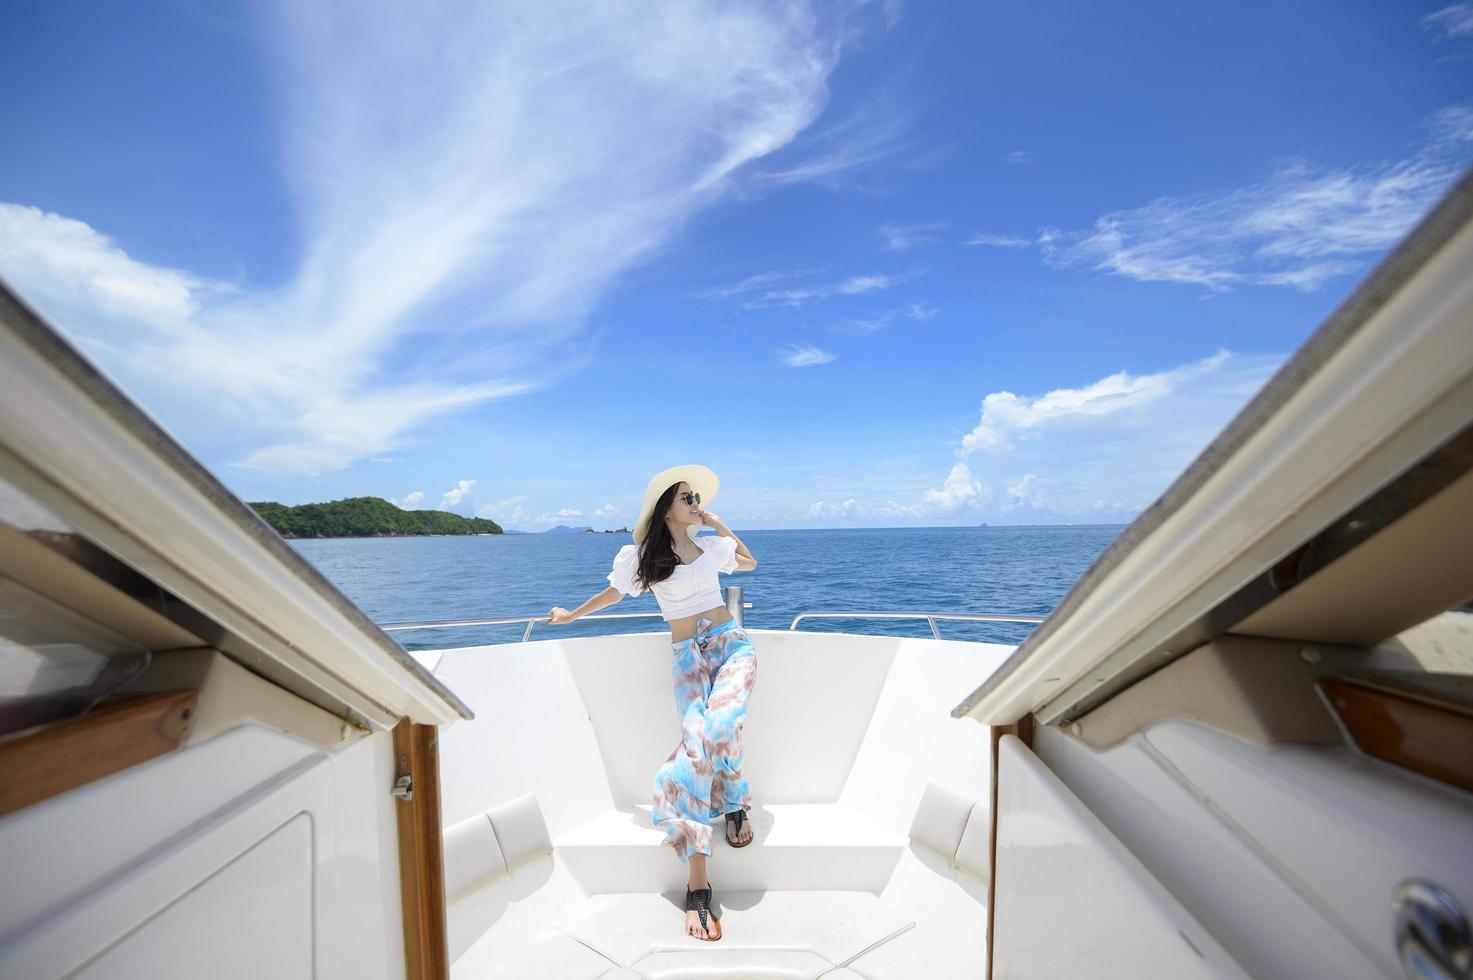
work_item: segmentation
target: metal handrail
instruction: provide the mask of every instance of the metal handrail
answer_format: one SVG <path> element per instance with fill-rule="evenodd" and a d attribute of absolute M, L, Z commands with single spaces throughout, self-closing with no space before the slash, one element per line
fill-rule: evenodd
<path fill-rule="evenodd" d="M 988 613 L 981 614 L 959 613 L 886 611 L 880 612 L 851 610 L 847 611 L 826 611 L 804 612 L 795 617 L 789 627 L 789 631 L 795 631 L 799 622 L 806 618 L 872 618 L 895 619 L 926 619 L 936 640 L 942 639 L 935 620 L 949 620 L 1040 624 L 1047 617 Z"/>
<path fill-rule="evenodd" d="M 408 622 L 380 624 L 380 629 L 386 632 L 441 628 L 463 627 L 508 624 L 526 622 L 522 641 L 528 641 L 534 625 L 539 622 L 545 622 L 549 619 L 546 613 L 536 615 L 496 617 L 478 619 Z M 590 614 L 579 617 L 578 621 L 596 619 L 620 619 L 652 617 L 658 618 L 663 615 L 659 612 L 633 612 L 635 613 Z"/>
<path fill-rule="evenodd" d="M 1037 624 L 1043 622 L 1045 617 L 1007 614 L 991 614 L 886 611 L 814 611 L 801 613 L 793 619 L 788 631 L 795 631 L 799 622 L 806 618 L 852 618 L 927 619 L 935 639 L 942 639 L 935 621 L 942 620 Z M 547 619 L 545 614 L 454 620 L 405 622 L 378 624 L 384 632 L 526 623 L 522 641 L 529 640 L 534 625 Z M 582 620 L 597 619 L 621 619 L 662 617 L 660 612 L 594 613 L 578 618 Z M 752 603 L 741 603 L 741 608 L 750 608 Z M 739 593 L 733 599 L 740 604 Z"/>

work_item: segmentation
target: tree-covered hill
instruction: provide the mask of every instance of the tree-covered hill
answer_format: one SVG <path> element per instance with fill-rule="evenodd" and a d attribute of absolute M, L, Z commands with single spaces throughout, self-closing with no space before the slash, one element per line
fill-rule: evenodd
<path fill-rule="evenodd" d="M 500 534 L 504 531 L 495 521 L 481 518 L 468 518 L 442 511 L 428 510 L 403 510 L 386 500 L 375 497 L 357 497 L 322 503 L 288 506 L 268 501 L 247 504 L 286 538 Z"/>

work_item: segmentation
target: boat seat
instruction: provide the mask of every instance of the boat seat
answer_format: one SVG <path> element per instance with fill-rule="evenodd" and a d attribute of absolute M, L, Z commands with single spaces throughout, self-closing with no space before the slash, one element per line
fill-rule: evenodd
<path fill-rule="evenodd" d="M 716 862 L 721 869 L 717 885 L 728 890 L 753 891 L 795 890 L 882 891 L 907 844 L 905 834 L 886 827 L 848 804 L 774 804 L 757 805 L 748 813 L 755 838 L 736 861 L 726 861 L 725 822 L 720 817 L 712 822 Z M 672 893 L 686 883 L 686 869 L 676 861 L 661 832 L 653 827 L 650 805 L 606 811 L 555 838 L 556 861 L 589 894 L 641 892 Z"/>
<path fill-rule="evenodd" d="M 444 830 L 445 878 L 453 980 L 624 980 L 723 977 L 846 980 L 905 980 L 918 975 L 940 978 L 975 975 L 985 947 L 986 804 L 948 786 L 929 785 L 914 816 L 907 840 L 842 805 L 774 805 L 753 810 L 760 846 L 723 859 L 712 871 L 724 938 L 713 944 L 682 935 L 684 868 L 674 861 L 642 808 L 604 815 L 551 841 L 535 797 L 523 796 Z M 616 883 L 623 876 L 679 876 L 675 886 L 595 893 L 585 900 L 565 901 L 553 866 L 571 858 L 589 876 Z M 784 887 L 743 887 L 743 877 L 780 881 Z M 855 888 L 831 883 L 857 875 L 874 886 Z M 803 883 L 809 878 L 829 882 L 828 887 Z"/>

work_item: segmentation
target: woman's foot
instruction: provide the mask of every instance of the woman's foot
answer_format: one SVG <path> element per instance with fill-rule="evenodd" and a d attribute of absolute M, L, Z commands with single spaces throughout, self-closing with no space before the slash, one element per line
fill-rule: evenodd
<path fill-rule="evenodd" d="M 686 934 L 701 940 L 710 941 L 720 938 L 720 927 L 710 909 L 711 894 L 709 881 L 704 880 L 698 883 L 693 879 L 687 887 L 687 909 L 685 926 Z M 702 924 L 701 908 L 705 908 L 705 925 Z"/>
<path fill-rule="evenodd" d="M 740 809 L 726 814 L 726 836 L 729 844 L 735 847 L 744 846 L 752 841 L 753 833 L 750 821 L 746 819 L 746 812 Z"/>

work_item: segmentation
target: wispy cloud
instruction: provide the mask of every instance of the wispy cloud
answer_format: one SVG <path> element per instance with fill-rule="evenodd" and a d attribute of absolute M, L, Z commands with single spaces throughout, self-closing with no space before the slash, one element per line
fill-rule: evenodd
<path fill-rule="evenodd" d="M 841 280 L 794 285 L 776 289 L 760 289 L 741 305 L 748 310 L 795 308 L 816 300 L 823 300 L 835 296 L 855 296 L 890 288 L 908 280 L 911 275 L 875 274 L 854 275 Z"/>
<path fill-rule="evenodd" d="M 1461 105 L 1441 110 L 1432 120 L 1433 138 L 1421 152 L 1401 161 L 1352 169 L 1317 168 L 1303 162 L 1282 166 L 1258 183 L 1240 189 L 1181 198 L 1161 198 L 1142 207 L 1103 215 L 1088 232 L 1042 231 L 1039 242 L 1046 260 L 1055 267 L 1093 269 L 1145 281 L 1193 284 L 1218 292 L 1245 285 L 1289 286 L 1304 291 L 1315 290 L 1329 279 L 1362 269 L 1375 254 L 1393 245 L 1418 220 L 1462 171 L 1470 158 L 1473 112 Z"/>
<path fill-rule="evenodd" d="M 780 156 L 797 158 L 791 162 L 777 162 L 747 175 L 747 182 L 755 186 L 814 183 L 837 191 L 852 180 L 856 172 L 893 158 L 910 146 L 905 138 L 910 122 L 908 113 L 897 107 L 892 98 L 880 97 L 860 105 L 833 125 L 818 130 L 796 143 Z"/>
<path fill-rule="evenodd" d="M 581 366 L 576 340 L 587 312 L 623 269 L 661 244 L 686 217 L 720 197 L 741 169 L 793 142 L 824 110 L 829 77 L 851 32 L 841 21 L 797 5 L 774 8 L 692 3 L 644 10 L 528 1 L 515 8 L 407 8 L 389 3 L 277 4 L 272 59 L 279 86 L 284 173 L 303 236 L 300 269 L 277 289 L 219 282 L 142 262 L 84 221 L 12 205 L 4 208 L 0 270 L 147 403 L 194 382 L 210 395 L 185 423 L 234 434 L 240 465 L 279 472 L 322 473 L 396 448 L 412 429 L 439 415 L 552 384 Z M 817 157 L 796 168 L 833 174 L 890 151 L 897 129 L 878 125 L 830 129 L 827 161 Z"/>
<path fill-rule="evenodd" d="M 809 278 L 829 271 L 829 267 L 810 267 L 797 269 L 775 270 L 754 274 L 734 283 L 702 290 L 694 294 L 697 298 L 712 299 L 721 299 L 756 292 L 765 292 L 778 283 Z"/>
<path fill-rule="evenodd" d="M 1084 387 L 1055 389 L 1035 398 L 1021 397 L 1009 391 L 994 392 L 984 397 L 978 424 L 964 438 L 957 452 L 959 458 L 981 450 L 1009 449 L 1016 434 L 1072 416 L 1103 416 L 1146 404 L 1166 396 L 1183 384 L 1220 368 L 1230 355 L 1225 351 L 1220 351 L 1209 358 L 1168 371 L 1142 375 L 1120 371 Z"/>
<path fill-rule="evenodd" d="M 919 321 L 923 321 L 932 319 L 940 312 L 938 308 L 927 305 L 923 303 L 911 303 L 908 308 L 906 315 L 911 319 Z"/>
<path fill-rule="evenodd" d="M 1015 150 L 1006 154 L 1004 158 L 1005 162 L 1012 164 L 1020 164 L 1032 162 L 1034 158 L 1033 154 L 1029 151 L 1023 150 Z"/>
<path fill-rule="evenodd" d="M 889 324 L 895 316 L 895 311 L 888 310 L 865 317 L 844 319 L 832 325 L 832 329 L 840 333 L 855 336 L 863 336 L 875 333 Z"/>
<path fill-rule="evenodd" d="M 902 225 L 896 224 L 884 224 L 879 227 L 878 232 L 887 249 L 894 251 L 902 251 L 921 245 L 932 244 L 940 240 L 936 233 L 947 226 L 942 222 L 932 222 Z"/>
<path fill-rule="evenodd" d="M 805 367 L 821 365 L 832 362 L 837 356 L 814 346 L 803 344 L 794 344 L 781 356 L 781 363 L 787 367 Z"/>
<path fill-rule="evenodd" d="M 960 243 L 966 246 L 985 246 L 1007 248 L 1028 248 L 1036 244 L 1036 240 L 1015 236 L 1003 235 L 980 232 Z"/>
<path fill-rule="evenodd" d="M 1473 38 L 1473 3 L 1463 2 L 1450 5 L 1425 16 L 1420 23 L 1423 30 L 1433 30 L 1448 38 L 1459 39 Z"/>

